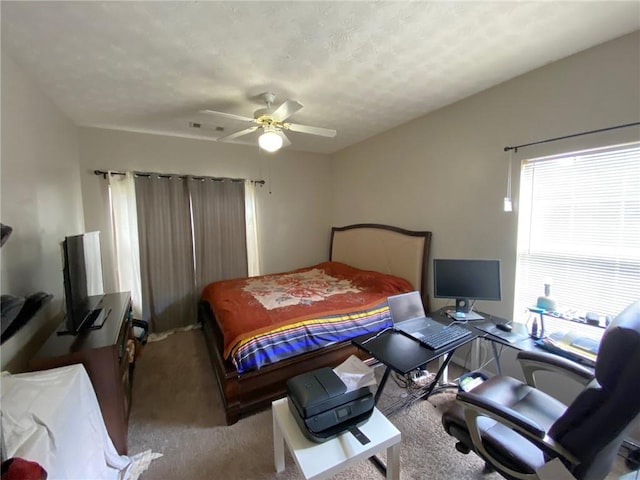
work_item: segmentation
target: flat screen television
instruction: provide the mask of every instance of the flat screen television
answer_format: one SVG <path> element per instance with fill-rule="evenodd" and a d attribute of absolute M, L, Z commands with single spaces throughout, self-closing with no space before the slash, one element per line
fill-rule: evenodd
<path fill-rule="evenodd" d="M 470 300 L 488 300 L 501 301 L 501 283 L 500 260 L 476 259 L 434 259 L 434 297 L 456 299 L 456 312 L 465 314 L 470 312 Z"/>
<path fill-rule="evenodd" d="M 57 333 L 64 334 L 76 334 L 86 329 L 101 327 L 104 320 L 99 307 L 103 295 L 89 295 L 87 276 L 88 266 L 97 263 L 101 264 L 99 245 L 86 234 L 65 237 L 62 243 L 64 288 L 66 311 L 64 330 Z"/>

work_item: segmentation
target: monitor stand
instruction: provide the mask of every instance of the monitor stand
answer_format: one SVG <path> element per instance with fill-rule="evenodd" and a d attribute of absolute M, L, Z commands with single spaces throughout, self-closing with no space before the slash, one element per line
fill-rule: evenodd
<path fill-rule="evenodd" d="M 447 315 L 457 321 L 465 321 L 484 320 L 484 317 L 472 311 L 469 299 L 467 298 L 456 298 L 456 307 L 455 311 L 447 311 Z"/>
<path fill-rule="evenodd" d="M 469 299 L 467 298 L 456 298 L 455 303 L 456 301 L 456 312 L 463 313 L 468 313 L 471 311 Z"/>
<path fill-rule="evenodd" d="M 447 310 L 446 313 L 449 317 L 457 321 L 463 322 L 468 321 L 484 320 L 485 318 L 477 313 L 472 311 L 466 313 L 453 310 Z"/>

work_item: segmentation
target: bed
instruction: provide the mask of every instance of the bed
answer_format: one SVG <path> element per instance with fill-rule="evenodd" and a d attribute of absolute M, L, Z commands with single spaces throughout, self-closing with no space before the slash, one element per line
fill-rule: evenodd
<path fill-rule="evenodd" d="M 295 375 L 326 366 L 336 366 L 352 354 L 363 357 L 364 353 L 351 344 L 350 337 L 380 330 L 390 324 L 386 295 L 419 289 L 428 312 L 429 305 L 426 289 L 431 232 L 407 230 L 391 226 L 375 224 L 358 224 L 332 228 L 329 261 L 278 275 L 217 282 L 206 287 L 198 307 L 198 314 L 223 400 L 227 424 L 233 424 L 241 417 L 269 406 L 272 401 L 285 395 L 287 380 Z M 261 299 L 259 294 L 274 283 L 300 286 L 305 289 L 305 299 L 314 295 L 319 289 L 308 291 L 306 285 L 307 277 L 324 289 L 333 291 L 325 310 L 299 312 L 297 305 L 280 308 L 282 299 L 286 302 L 291 295 L 266 295 Z M 260 343 L 264 338 L 270 339 L 275 335 L 285 335 L 276 339 L 277 346 L 299 344 L 298 335 L 303 331 L 313 339 L 310 346 L 307 338 L 302 354 L 287 350 L 281 358 L 261 354 L 269 349 Z M 378 297 L 365 294 L 360 282 L 364 278 L 376 284 Z M 235 330 L 239 318 L 250 322 L 249 334 Z M 270 316 L 264 320 L 270 327 L 253 321 L 263 314 Z M 255 346 L 260 354 L 251 355 L 245 348 Z M 232 287 L 227 297 L 220 293 L 222 287 Z M 234 312 L 240 304 L 254 310 Z M 249 365 L 241 364 L 239 358 L 251 358 Z M 354 299 L 346 292 L 355 286 Z M 292 316 L 292 320 L 283 320 L 285 311 Z M 330 302 L 338 298 L 345 302 L 339 305 Z M 327 277 L 334 280 L 336 284 L 327 284 Z M 356 277 L 344 277 L 352 271 Z"/>

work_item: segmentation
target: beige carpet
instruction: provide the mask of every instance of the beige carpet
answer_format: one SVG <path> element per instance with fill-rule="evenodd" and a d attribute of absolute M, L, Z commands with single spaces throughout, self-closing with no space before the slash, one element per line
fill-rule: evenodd
<path fill-rule="evenodd" d="M 149 449 L 164 455 L 153 461 L 141 480 L 163 479 L 301 479 L 299 470 L 287 452 L 285 473 L 276 474 L 273 464 L 272 422 L 270 409 L 243 419 L 234 425 L 225 427 L 221 402 L 201 330 L 192 330 L 171 335 L 161 341 L 148 344 L 137 363 L 134 377 L 133 402 L 129 426 L 129 454 L 135 454 Z M 429 401 L 420 401 L 389 417 L 402 434 L 401 453 L 401 478 L 406 479 L 480 479 L 493 480 L 501 477 L 496 474 L 483 475 L 483 462 L 473 454 L 463 455 L 454 449 L 455 440 L 444 432 L 440 423 L 440 406 L 453 398 L 453 394 L 442 393 L 432 397 Z M 339 479 L 379 479 L 384 478 L 370 462 L 363 462 L 335 477 Z M 399 398 L 405 391 L 389 380 L 381 401 L 381 406 Z"/>

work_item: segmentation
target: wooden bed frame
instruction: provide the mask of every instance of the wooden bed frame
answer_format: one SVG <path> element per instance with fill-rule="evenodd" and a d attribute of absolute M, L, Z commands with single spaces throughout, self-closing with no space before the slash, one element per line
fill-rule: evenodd
<path fill-rule="evenodd" d="M 347 341 L 290 358 L 254 371 L 239 374 L 231 362 L 223 358 L 223 338 L 207 301 L 199 301 L 198 314 L 222 397 L 228 425 L 235 423 L 243 416 L 268 407 L 272 401 L 286 395 L 286 381 L 291 377 L 326 366 L 334 367 L 353 354 L 366 358 L 364 353 Z M 402 277 L 408 280 L 421 293 L 427 312 L 429 307 L 426 290 L 431 232 L 406 230 L 396 227 L 377 224 L 358 224 L 342 227 L 332 227 L 330 259 L 366 270 L 373 270 Z"/>

